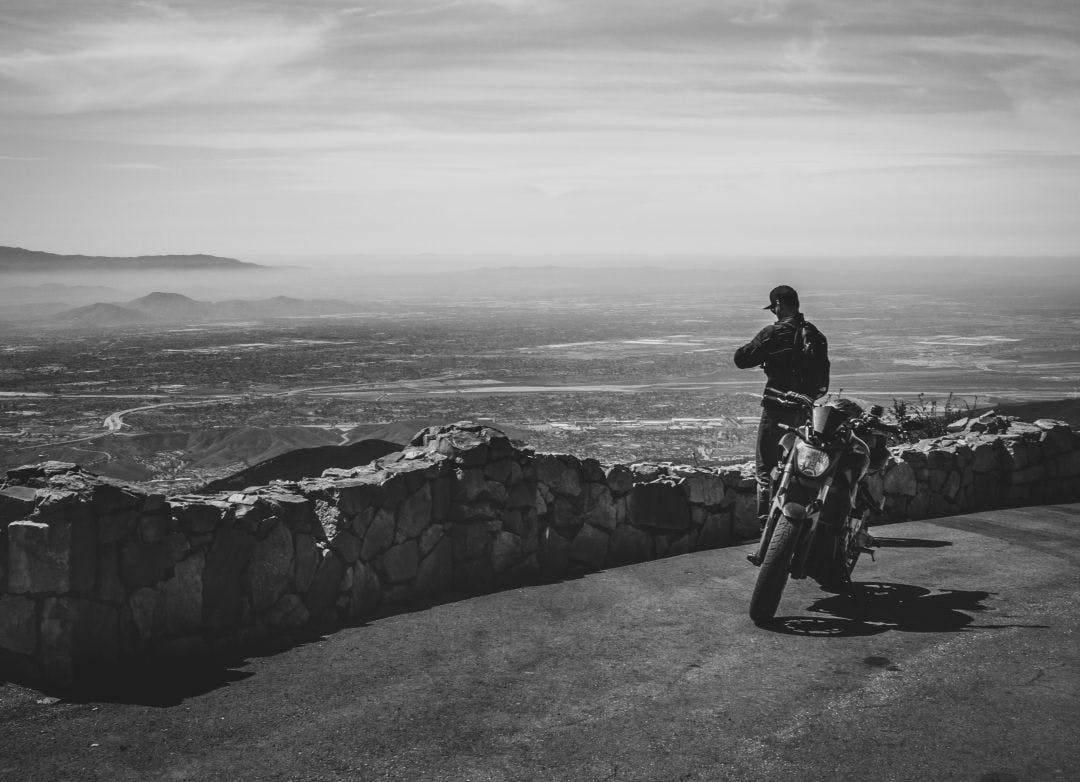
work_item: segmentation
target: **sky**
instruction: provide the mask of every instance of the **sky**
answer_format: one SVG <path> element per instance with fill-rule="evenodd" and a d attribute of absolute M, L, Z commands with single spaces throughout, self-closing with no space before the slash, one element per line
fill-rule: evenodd
<path fill-rule="evenodd" d="M 114 0 L 0 0 L 0 243 L 56 252 L 110 254 L 205 252 L 229 255 L 411 253 L 761 256 L 1080 255 L 1080 4 L 1073 0 L 746 0 L 308 0 L 304 2 L 121 2 Z"/>

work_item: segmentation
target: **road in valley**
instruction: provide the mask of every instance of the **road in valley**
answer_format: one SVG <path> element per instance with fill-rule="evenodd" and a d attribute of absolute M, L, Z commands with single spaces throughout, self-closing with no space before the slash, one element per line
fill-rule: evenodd
<path fill-rule="evenodd" d="M 865 611 L 806 582 L 789 583 L 776 625 L 757 629 L 745 615 L 755 570 L 745 562 L 746 546 L 686 555 L 389 615 L 288 650 L 186 678 L 173 671 L 110 696 L 38 704 L 43 694 L 11 685 L 0 687 L 0 778 L 145 780 L 350 779 L 425 780 L 720 780 L 724 779 L 1009 780 L 1080 778 L 1080 644 L 1080 504 L 990 512 L 879 528 L 882 551 L 855 572 L 872 595 Z"/>

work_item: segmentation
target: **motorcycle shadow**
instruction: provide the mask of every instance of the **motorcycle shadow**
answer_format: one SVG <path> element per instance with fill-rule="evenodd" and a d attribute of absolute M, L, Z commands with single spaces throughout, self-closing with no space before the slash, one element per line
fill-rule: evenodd
<path fill-rule="evenodd" d="M 912 538 L 896 538 L 875 536 L 877 546 L 881 548 L 936 548 L 952 546 L 952 542 L 946 541 Z"/>
<path fill-rule="evenodd" d="M 806 610 L 823 616 L 797 616 L 777 617 L 767 629 L 786 634 L 831 637 L 845 637 L 874 635 L 890 631 L 913 632 L 961 632 L 975 620 L 967 612 L 977 613 L 992 609 L 982 603 L 993 593 L 979 590 L 942 590 L 936 594 L 927 588 L 909 584 L 856 582 L 851 594 L 835 594 L 815 600 Z"/>

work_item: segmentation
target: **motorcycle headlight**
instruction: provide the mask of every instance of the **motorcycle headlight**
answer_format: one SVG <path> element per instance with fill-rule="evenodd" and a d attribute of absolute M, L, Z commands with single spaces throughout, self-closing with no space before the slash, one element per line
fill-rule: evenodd
<path fill-rule="evenodd" d="M 824 452 L 801 441 L 795 446 L 795 465 L 797 470 L 808 477 L 818 478 L 826 472 L 830 462 L 829 456 Z"/>

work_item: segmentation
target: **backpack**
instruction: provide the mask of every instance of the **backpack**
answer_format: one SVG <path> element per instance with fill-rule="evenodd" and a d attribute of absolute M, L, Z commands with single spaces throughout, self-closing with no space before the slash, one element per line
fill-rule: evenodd
<path fill-rule="evenodd" d="M 830 382 L 830 365 L 827 340 L 823 333 L 809 322 L 803 321 L 795 331 L 794 346 L 797 355 L 794 371 L 794 386 L 799 392 L 816 399 L 827 394 Z"/>

